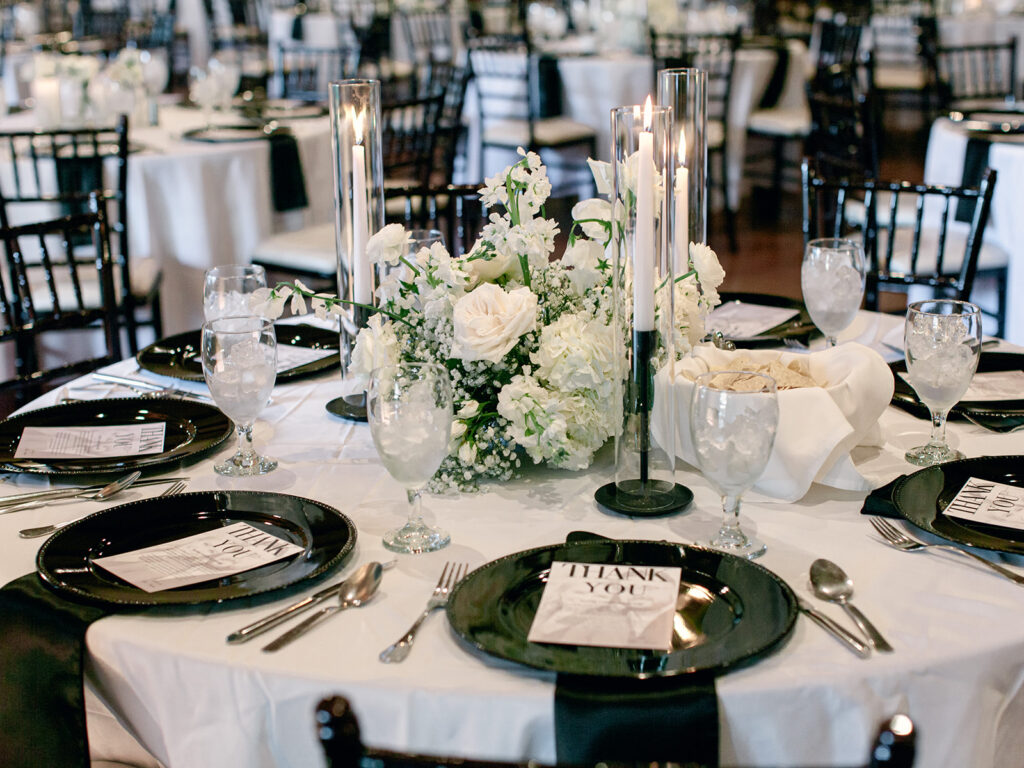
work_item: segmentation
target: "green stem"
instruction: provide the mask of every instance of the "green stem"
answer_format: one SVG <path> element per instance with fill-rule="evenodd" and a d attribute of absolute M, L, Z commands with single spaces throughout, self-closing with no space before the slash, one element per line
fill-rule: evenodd
<path fill-rule="evenodd" d="M 386 316 L 395 321 L 405 324 L 411 328 L 416 328 L 415 324 L 404 318 L 394 313 L 379 307 L 336 297 L 318 295 L 311 291 L 304 290 L 292 284 L 284 283 L 279 283 L 271 292 L 276 299 L 276 291 L 283 287 L 287 287 L 291 289 L 293 293 L 297 293 L 305 298 L 310 299 L 316 297 L 323 300 L 329 310 L 335 304 L 345 304 L 363 308 Z"/>

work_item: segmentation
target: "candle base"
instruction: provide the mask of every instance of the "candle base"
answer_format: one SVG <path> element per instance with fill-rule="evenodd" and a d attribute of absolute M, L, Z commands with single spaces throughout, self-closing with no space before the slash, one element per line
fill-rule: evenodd
<path fill-rule="evenodd" d="M 595 501 L 602 507 L 612 512 L 635 517 L 646 517 L 665 516 L 682 512 L 690 505 L 694 496 L 690 489 L 679 484 L 672 484 L 665 481 L 650 481 L 643 483 L 637 479 L 617 483 L 609 483 L 599 488 L 595 493 Z"/>
<path fill-rule="evenodd" d="M 361 422 L 367 422 L 366 401 L 365 392 L 355 395 L 349 395 L 336 398 L 328 402 L 325 407 L 328 412 L 337 417 L 348 421 Z"/>

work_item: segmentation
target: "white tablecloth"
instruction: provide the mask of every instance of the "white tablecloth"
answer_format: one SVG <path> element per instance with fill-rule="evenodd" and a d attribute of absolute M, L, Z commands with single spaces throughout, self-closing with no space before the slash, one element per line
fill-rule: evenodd
<path fill-rule="evenodd" d="M 1024 266 L 1021 262 L 1024 239 L 1024 219 L 1021 215 L 1021 197 L 1024 192 L 1024 136 L 1006 136 L 993 141 L 989 149 L 987 164 L 998 172 L 989 222 L 984 237 L 999 245 L 1009 256 L 1009 267 L 1007 281 L 1007 317 L 1003 337 L 1018 344 L 1024 344 L 1024 310 L 1015 303 L 1024 298 Z M 924 182 L 957 186 L 962 184 L 963 165 L 968 139 L 968 135 L 947 118 L 940 118 L 932 125 L 925 162 Z"/>
<path fill-rule="evenodd" d="M 586 472 L 526 471 L 524 478 L 470 495 L 426 499 L 427 516 L 450 529 L 453 544 L 441 553 L 399 557 L 395 568 L 385 573 L 380 594 L 366 607 L 349 611 L 277 654 L 260 653 L 260 642 L 228 647 L 224 636 L 272 610 L 243 600 L 192 612 L 107 617 L 91 625 L 87 635 L 87 673 L 95 710 L 101 698 L 153 754 L 171 768 L 310 766 L 322 764 L 312 725 L 313 706 L 325 694 L 341 693 L 353 700 L 365 741 L 374 746 L 509 760 L 554 761 L 553 676 L 473 654 L 461 647 L 440 614 L 428 619 L 409 658 L 401 665 L 383 665 L 376 654 L 401 634 L 422 608 L 445 560 L 467 561 L 473 566 L 523 549 L 560 542 L 570 530 L 587 530 L 615 537 L 695 542 L 714 532 L 720 516 L 717 497 L 699 474 L 685 467 L 677 478 L 696 492 L 692 509 L 665 519 L 626 519 L 601 512 L 592 493 L 613 474 L 607 454 Z M 812 560 L 826 556 L 844 567 L 856 583 L 856 601 L 897 649 L 862 662 L 802 617 L 788 643 L 770 658 L 719 679 L 722 759 L 726 765 L 848 765 L 863 762 L 878 722 L 898 709 L 908 712 L 919 726 L 919 766 L 970 766 L 974 768 L 1019 765 L 1024 749 L 1024 589 L 953 555 L 899 553 L 882 545 L 859 512 L 863 495 L 817 487 L 794 505 L 748 499 L 743 508 L 744 525 L 769 544 L 762 562 L 828 615 L 844 621 L 840 609 L 812 598 L 806 580 Z M 367 427 L 327 417 L 323 404 L 341 389 L 335 376 L 278 387 L 256 426 L 257 446 L 280 460 L 279 470 L 261 479 L 233 480 L 215 476 L 209 459 L 188 469 L 192 490 L 245 488 L 298 494 L 337 506 L 356 523 L 360 537 L 350 565 L 387 557 L 379 537 L 405 517 L 404 493 L 380 466 Z M 2 570 L 5 582 L 32 570 L 39 541 L 18 539 L 15 531 L 97 509 L 88 502 L 0 516 L 0 535 L 7 545 Z M 861 469 L 892 478 L 911 469 L 902 459 L 904 450 L 925 440 L 929 424 L 891 408 L 882 419 L 886 447 L 856 454 Z M 970 455 L 1024 453 L 1020 435 L 997 435 L 959 422 L 950 428 L 950 440 Z M 899 318 L 863 314 L 843 337 L 877 343 Z M 93 746 L 99 756 L 126 757 L 118 743 L 98 731 L 113 720 L 93 717 Z M 150 495 L 143 489 L 124 492 L 125 501 Z M 25 483 L 7 482 L 4 494 Z"/>
<path fill-rule="evenodd" d="M 130 252 L 133 260 L 154 259 L 163 272 L 163 327 L 168 334 L 198 327 L 202 322 L 201 294 L 204 272 L 215 265 L 248 262 L 257 243 L 273 233 L 329 222 L 334 216 L 330 120 L 326 118 L 283 121 L 296 135 L 309 204 L 307 208 L 281 213 L 273 210 L 268 141 L 210 143 L 182 139 L 183 132 L 204 125 L 200 110 L 164 106 L 160 111 L 160 126 L 130 125 L 130 140 L 136 149 L 128 159 L 128 205 Z M 34 129 L 32 113 L 23 113 L 0 119 L 3 129 Z M 238 117 L 216 116 L 216 122 L 239 122 Z"/>

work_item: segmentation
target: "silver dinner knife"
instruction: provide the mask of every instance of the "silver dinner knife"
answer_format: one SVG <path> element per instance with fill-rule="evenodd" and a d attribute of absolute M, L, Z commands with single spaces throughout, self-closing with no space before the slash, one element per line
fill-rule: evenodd
<path fill-rule="evenodd" d="M 228 635 L 226 639 L 228 644 L 240 644 L 262 634 L 286 621 L 296 614 L 309 608 L 339 593 L 347 583 L 347 579 L 325 588 L 295 603 L 273 613 Z M 382 570 L 387 570 L 395 565 L 396 560 L 390 560 L 381 564 Z"/>
<path fill-rule="evenodd" d="M 203 393 L 199 393 L 172 387 L 167 387 L 152 382 L 98 372 L 91 375 L 96 380 L 122 385 L 137 391 L 152 393 L 161 393 L 165 392 L 179 397 L 210 401 L 211 397 Z"/>
<path fill-rule="evenodd" d="M 861 658 L 868 658 L 871 652 L 870 648 L 853 634 L 830 618 L 814 609 L 802 599 L 798 598 L 799 609 L 806 615 Z"/>

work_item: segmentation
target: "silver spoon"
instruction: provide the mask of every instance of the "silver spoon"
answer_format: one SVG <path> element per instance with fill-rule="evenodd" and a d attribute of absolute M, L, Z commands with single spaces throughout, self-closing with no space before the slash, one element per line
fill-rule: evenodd
<path fill-rule="evenodd" d="M 332 605 L 321 609 L 262 648 L 263 652 L 274 652 L 284 647 L 330 616 L 346 608 L 361 606 L 375 594 L 379 585 L 383 568 L 379 562 L 371 562 L 364 565 L 344 583 L 338 595 L 339 601 L 337 605 Z"/>
<path fill-rule="evenodd" d="M 838 565 L 826 559 L 817 559 L 812 564 L 810 570 L 810 579 L 813 590 L 818 597 L 830 601 L 839 603 L 866 636 L 873 647 L 880 652 L 890 652 L 894 650 L 869 620 L 854 606 L 848 602 L 853 593 L 853 583 Z"/>
<path fill-rule="evenodd" d="M 141 472 L 136 471 L 106 486 L 95 494 L 86 498 L 90 500 L 103 501 L 128 488 L 140 477 Z M 81 518 L 73 519 L 46 526 L 22 529 L 18 535 L 22 538 L 34 538 L 49 534 Z M 172 486 L 165 493 L 175 488 L 177 484 Z"/>

